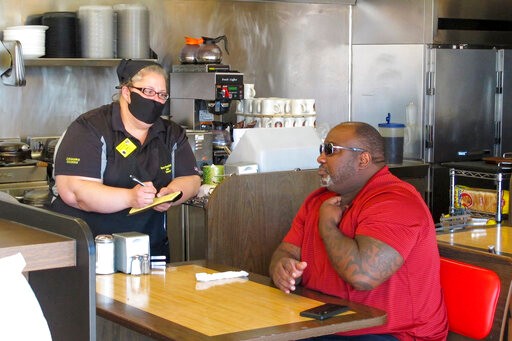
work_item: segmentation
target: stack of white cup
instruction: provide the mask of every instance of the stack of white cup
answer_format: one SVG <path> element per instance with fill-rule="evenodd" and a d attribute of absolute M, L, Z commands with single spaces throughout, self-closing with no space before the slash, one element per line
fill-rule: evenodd
<path fill-rule="evenodd" d="M 294 127 L 307 126 L 315 127 L 316 123 L 315 99 L 290 99 L 290 113 L 294 120 L 293 125 Z"/>
<path fill-rule="evenodd" d="M 253 125 L 256 127 L 270 128 L 293 127 L 302 127 L 306 126 L 315 127 L 316 123 L 315 99 L 295 99 L 271 97 L 267 98 L 256 98 L 256 92 L 254 88 L 254 84 L 244 84 L 244 99 L 238 102 L 236 106 L 237 122 L 244 122 L 245 126 Z"/>

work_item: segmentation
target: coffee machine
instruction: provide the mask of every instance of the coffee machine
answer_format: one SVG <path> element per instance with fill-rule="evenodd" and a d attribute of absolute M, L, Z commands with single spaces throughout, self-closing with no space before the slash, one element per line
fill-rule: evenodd
<path fill-rule="evenodd" d="M 230 107 L 233 100 L 241 100 L 244 96 L 243 74 L 236 71 L 231 71 L 228 65 L 212 64 L 176 65 L 170 75 L 170 113 L 173 121 L 191 130 L 204 130 L 212 132 L 213 158 L 213 164 L 223 164 L 229 153 L 229 149 L 232 139 L 232 128 L 236 120 L 235 109 Z"/>

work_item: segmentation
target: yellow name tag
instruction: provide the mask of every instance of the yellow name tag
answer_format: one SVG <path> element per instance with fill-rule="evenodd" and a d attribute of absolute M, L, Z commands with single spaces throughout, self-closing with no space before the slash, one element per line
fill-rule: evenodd
<path fill-rule="evenodd" d="M 137 147 L 129 138 L 126 138 L 126 139 L 116 146 L 116 150 L 125 158 L 129 156 Z"/>
<path fill-rule="evenodd" d="M 79 164 L 80 160 L 80 158 L 70 157 L 66 157 L 66 163 L 69 164 Z"/>

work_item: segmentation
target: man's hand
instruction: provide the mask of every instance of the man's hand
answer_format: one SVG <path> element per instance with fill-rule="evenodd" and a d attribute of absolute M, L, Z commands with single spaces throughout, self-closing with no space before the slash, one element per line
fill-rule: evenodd
<path fill-rule="evenodd" d="M 341 197 L 335 196 L 324 201 L 320 207 L 319 222 L 319 228 L 332 228 L 337 229 L 342 217 L 343 213 L 347 207 L 341 204 Z M 322 232 L 322 230 L 319 231 Z"/>
<path fill-rule="evenodd" d="M 299 282 L 304 270 L 307 266 L 307 263 L 299 260 L 300 256 L 300 248 L 288 243 L 281 243 L 278 248 L 273 254 L 270 266 L 270 275 L 275 285 L 280 289 L 286 293 L 290 293 L 296 289 L 296 286 Z"/>

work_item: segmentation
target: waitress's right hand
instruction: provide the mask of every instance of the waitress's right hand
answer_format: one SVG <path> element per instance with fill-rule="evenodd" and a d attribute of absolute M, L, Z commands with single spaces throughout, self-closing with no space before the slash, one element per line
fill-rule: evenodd
<path fill-rule="evenodd" d="M 144 182 L 144 186 L 138 184 L 134 186 L 131 190 L 132 198 L 132 208 L 141 208 L 146 206 L 152 203 L 156 195 L 157 191 L 152 182 Z"/>

